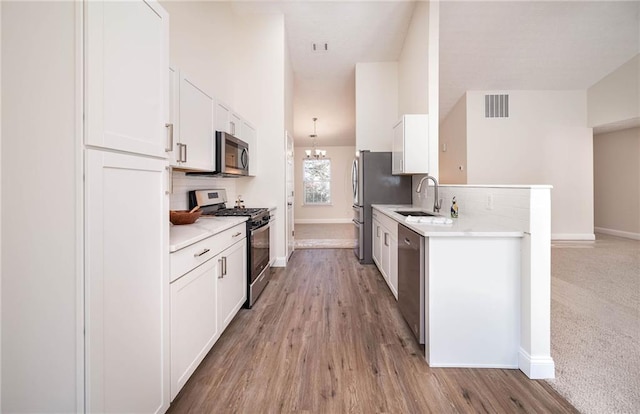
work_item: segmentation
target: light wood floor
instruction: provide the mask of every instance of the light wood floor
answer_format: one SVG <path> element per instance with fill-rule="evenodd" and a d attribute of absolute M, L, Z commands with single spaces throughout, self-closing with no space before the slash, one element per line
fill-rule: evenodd
<path fill-rule="evenodd" d="M 295 226 L 295 246 L 297 249 L 320 248 L 338 248 L 351 249 L 356 245 L 355 234 L 355 229 L 352 223 L 305 224 L 298 223 Z"/>
<path fill-rule="evenodd" d="M 171 406 L 170 413 L 279 413 L 283 412 L 330 413 L 453 413 L 457 412 L 542 413 L 570 413 L 577 412 L 544 381 L 531 381 L 519 370 L 477 369 L 431 369 L 424 360 L 423 351 L 414 340 L 397 308 L 395 300 L 375 266 L 357 264 L 352 251 L 344 249 L 296 250 L 287 268 L 273 269 L 273 278 L 252 310 L 241 310 Z"/>

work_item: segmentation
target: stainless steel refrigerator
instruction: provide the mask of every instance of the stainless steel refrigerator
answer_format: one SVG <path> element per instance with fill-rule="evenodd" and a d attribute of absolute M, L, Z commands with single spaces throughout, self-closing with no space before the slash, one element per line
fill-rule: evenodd
<path fill-rule="evenodd" d="M 352 169 L 353 208 L 354 212 L 353 222 L 355 227 L 356 244 L 354 251 L 361 264 L 372 264 L 372 204 L 412 204 L 412 180 L 410 175 L 391 175 L 391 152 L 372 152 L 363 150 L 359 152 L 353 162 Z"/>

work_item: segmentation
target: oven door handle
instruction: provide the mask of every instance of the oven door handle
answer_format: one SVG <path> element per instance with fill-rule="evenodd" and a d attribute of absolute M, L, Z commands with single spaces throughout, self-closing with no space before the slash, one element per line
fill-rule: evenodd
<path fill-rule="evenodd" d="M 260 233 L 269 229 L 270 225 L 270 223 L 268 223 L 266 224 L 261 226 L 261 227 L 254 229 L 251 230 L 251 235 L 254 235 Z"/>

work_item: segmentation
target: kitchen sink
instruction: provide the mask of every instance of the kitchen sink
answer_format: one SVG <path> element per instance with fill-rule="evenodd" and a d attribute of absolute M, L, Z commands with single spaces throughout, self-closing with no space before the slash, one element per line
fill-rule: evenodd
<path fill-rule="evenodd" d="M 413 210 L 415 211 L 394 211 L 398 214 L 405 216 L 436 216 L 436 214 L 423 211 L 417 211 Z"/>

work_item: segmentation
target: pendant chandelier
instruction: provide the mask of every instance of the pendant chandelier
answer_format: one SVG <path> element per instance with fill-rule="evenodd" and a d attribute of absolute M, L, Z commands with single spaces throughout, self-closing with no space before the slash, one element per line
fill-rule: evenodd
<path fill-rule="evenodd" d="M 313 120 L 314 125 L 313 130 L 313 134 L 309 135 L 312 140 L 312 150 L 305 150 L 306 158 L 315 158 L 317 159 L 326 157 L 326 150 L 316 148 L 316 140 L 317 136 L 316 127 L 316 122 L 318 118 L 314 117 Z"/>

